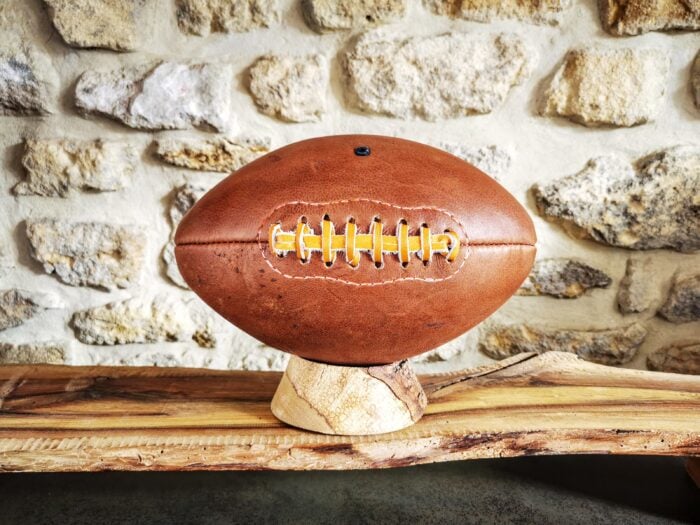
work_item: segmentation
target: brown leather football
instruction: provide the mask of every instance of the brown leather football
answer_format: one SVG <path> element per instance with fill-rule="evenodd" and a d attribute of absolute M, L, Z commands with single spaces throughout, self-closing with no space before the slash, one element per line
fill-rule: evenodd
<path fill-rule="evenodd" d="M 318 138 L 295 143 L 263 156 L 226 178 L 198 201 L 182 220 L 175 235 L 177 263 L 184 279 L 205 302 L 232 323 L 268 345 L 309 359 L 333 364 L 368 365 L 391 363 L 430 350 L 456 337 L 486 318 L 513 294 L 526 277 L 534 260 L 536 239 L 533 224 L 524 208 L 497 182 L 473 166 L 441 150 L 407 140 L 371 135 L 350 135 Z"/>

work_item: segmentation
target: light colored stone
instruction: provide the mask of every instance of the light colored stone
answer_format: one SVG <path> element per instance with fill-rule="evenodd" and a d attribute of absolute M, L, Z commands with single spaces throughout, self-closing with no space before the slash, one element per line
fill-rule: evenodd
<path fill-rule="evenodd" d="M 21 325 L 27 320 L 33 317 L 43 309 L 29 294 L 17 289 L 0 290 L 0 330 L 3 330 Z"/>
<path fill-rule="evenodd" d="M 604 29 L 614 35 L 636 35 L 650 31 L 662 31 L 682 29 L 700 30 L 700 7 L 695 0 L 598 0 L 600 18 Z"/>
<path fill-rule="evenodd" d="M 654 294 L 652 283 L 651 258 L 629 258 L 627 262 L 625 275 L 621 281 L 617 297 L 617 300 L 620 312 L 624 314 L 645 312 L 651 305 Z"/>
<path fill-rule="evenodd" d="M 700 320 L 700 274 L 688 277 L 680 278 L 676 278 L 666 301 L 659 311 L 658 314 L 668 321 L 675 323 L 686 323 Z"/>
<path fill-rule="evenodd" d="M 0 365 L 23 364 L 65 364 L 66 360 L 66 347 L 64 343 L 58 342 L 48 342 L 46 343 L 12 344 L 13 343 L 0 343 Z"/>
<path fill-rule="evenodd" d="M 689 253 L 700 248 L 700 217 L 697 212 L 700 201 L 700 148 L 692 146 L 680 146 L 658 152 L 638 160 L 633 164 L 617 156 L 600 157 L 591 160 L 581 172 L 555 181 L 543 186 L 535 185 L 533 191 L 540 213 L 562 224 L 569 233 L 575 237 L 592 239 L 600 243 L 637 250 L 667 248 Z"/>
<path fill-rule="evenodd" d="M 474 345 L 469 345 L 471 337 L 467 333 L 448 342 L 439 347 L 414 357 L 410 358 L 410 362 L 417 365 L 446 362 L 454 359 L 464 352 L 468 352 L 475 349 Z"/>
<path fill-rule="evenodd" d="M 700 342 L 684 344 L 675 344 L 658 350 L 650 354 L 647 358 L 647 366 L 650 370 L 673 373 L 689 374 L 700 375 Z"/>
<path fill-rule="evenodd" d="M 202 36 L 217 32 L 244 32 L 263 27 L 269 27 L 279 20 L 278 0 L 176 0 L 176 15 L 179 28 L 182 32 Z"/>
<path fill-rule="evenodd" d="M 283 371 L 286 367 L 290 358 L 290 354 L 268 347 L 262 346 L 237 357 L 229 363 L 229 368 L 234 369 L 257 371 Z"/>
<path fill-rule="evenodd" d="M 190 139 L 161 139 L 157 141 L 157 156 L 165 162 L 178 166 L 196 170 L 230 173 L 237 170 L 270 150 L 270 139 L 261 140 L 246 138 L 215 137 L 207 139 L 196 138 Z"/>
<path fill-rule="evenodd" d="M 71 190 L 116 191 L 129 186 L 137 159 L 136 153 L 130 145 L 120 142 L 99 139 L 92 141 L 80 141 L 61 139 L 37 140 L 29 139 L 25 141 L 25 151 L 21 161 L 26 171 L 26 180 L 17 184 L 13 190 L 16 195 L 67 196 Z"/>
<path fill-rule="evenodd" d="M 270 370 L 279 371 L 283 371 L 286 367 L 290 357 L 289 353 L 271 348 L 239 329 L 229 327 L 220 329 L 232 337 L 228 346 L 231 352 L 227 360 L 221 368 L 236 370 L 243 370 L 266 371 Z"/>
<path fill-rule="evenodd" d="M 14 263 L 7 258 L 0 255 L 0 279 L 4 278 L 8 274 L 15 269 Z"/>
<path fill-rule="evenodd" d="M 213 351 L 203 349 L 191 341 L 186 342 L 154 343 L 109 346 L 91 345 L 82 345 L 71 353 L 70 365 L 108 366 L 175 367 L 227 370 L 227 356 L 218 349 Z"/>
<path fill-rule="evenodd" d="M 328 67 L 325 58 L 321 55 L 312 55 L 301 57 L 267 55 L 258 59 L 250 69 L 250 90 L 256 104 L 263 113 L 291 122 L 310 122 L 319 121 L 326 110 L 326 102 L 328 86 Z"/>
<path fill-rule="evenodd" d="M 359 28 L 392 22 L 404 16 L 406 8 L 405 0 L 302 0 L 301 4 L 305 20 L 310 27 L 318 32 Z"/>
<path fill-rule="evenodd" d="M 120 51 L 134 50 L 139 44 L 139 36 L 148 29 L 144 26 L 144 10 L 145 0 L 43 0 L 46 5 L 53 24 L 66 43 L 72 46 L 92 48 L 105 48 Z"/>
<path fill-rule="evenodd" d="M 2 279 L 9 274 L 11 274 L 15 269 L 15 261 L 6 251 L 7 246 L 5 246 L 0 240 L 0 279 Z"/>
<path fill-rule="evenodd" d="M 659 49 L 622 48 L 607 49 L 598 48 L 585 48 L 570 51 L 545 92 L 541 112 L 545 116 L 561 116 L 587 126 L 632 126 L 647 123 L 655 119 L 665 99 L 670 63 L 669 53 Z"/>
<path fill-rule="evenodd" d="M 27 234 L 31 247 L 32 256 L 43 265 L 45 271 L 50 274 L 54 273 L 59 280 L 72 286 L 95 286 L 109 289 L 129 287 L 137 281 L 143 265 L 144 253 L 147 241 L 143 228 L 132 225 L 117 225 L 94 222 L 72 222 L 52 219 L 27 220 Z"/>
<path fill-rule="evenodd" d="M 59 82 L 58 76 L 49 57 L 30 44 L 28 39 L 10 31 L 0 31 L 0 115 L 44 115 L 54 112 Z"/>
<path fill-rule="evenodd" d="M 608 365 L 618 365 L 627 363 L 633 359 L 648 333 L 642 325 L 636 323 L 626 327 L 601 330 L 562 330 L 548 329 L 523 325 L 497 326 L 486 329 L 482 334 L 479 347 L 482 352 L 493 359 L 503 359 L 520 353 L 529 352 L 542 353 L 550 351 L 559 351 L 573 353 L 586 360 Z"/>
<path fill-rule="evenodd" d="M 510 168 L 512 161 L 510 153 L 506 150 L 497 145 L 493 145 L 477 147 L 448 143 L 439 143 L 440 148 L 466 161 L 480 169 L 480 170 L 498 180 L 507 173 Z"/>
<path fill-rule="evenodd" d="M 493 36 L 458 33 L 451 33 L 434 36 L 407 38 L 381 29 L 362 34 L 342 57 L 348 102 L 361 110 L 402 118 L 419 117 L 430 120 L 491 112 L 502 103 L 512 88 L 521 83 L 529 76 L 534 60 L 534 52 L 517 36 L 504 34 Z"/>
<path fill-rule="evenodd" d="M 616 38 L 604 33 L 594 3 L 581 4 L 563 13 L 561 30 L 511 21 L 480 24 L 433 15 L 426 7 L 428 0 L 406 2 L 406 13 L 398 25 L 383 27 L 394 39 L 409 39 L 451 31 L 464 31 L 476 39 L 486 39 L 491 32 L 513 31 L 547 59 L 524 84 L 511 90 L 502 106 L 486 116 L 460 117 L 443 124 L 361 115 L 344 100 L 343 57 L 358 29 L 344 29 L 316 37 L 302 18 L 302 0 L 277 1 L 284 22 L 269 29 L 256 29 L 246 34 L 212 32 L 208 38 L 188 36 L 176 27 L 177 0 L 145 2 L 147 10 L 159 13 L 150 32 L 147 19 L 139 20 L 139 53 L 128 54 L 68 47 L 53 26 L 42 1 L 7 0 L 0 2 L 0 26 L 23 32 L 22 41 L 7 46 L 4 32 L 0 48 L 17 57 L 27 49 L 43 58 L 43 64 L 31 65 L 34 76 L 56 82 L 42 99 L 55 106 L 51 117 L 1 117 L 0 145 L 4 173 L 0 199 L 0 290 L 18 290 L 55 292 L 70 305 L 58 311 L 41 311 L 20 325 L 0 332 L 1 340 L 18 344 L 66 339 L 71 364 L 186 366 L 223 368 L 282 369 L 288 354 L 257 345 L 249 352 L 228 343 L 236 328 L 216 328 L 217 350 L 208 352 L 192 341 L 113 346 L 85 345 L 77 342 L 67 323 L 73 312 L 130 297 L 167 292 L 194 300 L 194 294 L 171 283 L 160 255 L 171 233 L 169 212 L 175 189 L 188 181 L 201 188 L 217 181 L 226 173 L 190 170 L 228 166 L 228 158 L 215 147 L 199 152 L 193 143 L 174 155 L 183 165 L 173 167 L 157 158 L 151 141 L 230 138 L 237 144 L 239 133 L 247 137 L 270 137 L 272 149 L 307 137 L 338 133 L 364 132 L 414 138 L 440 147 L 440 141 L 454 142 L 456 149 L 443 146 L 498 179 L 524 203 L 523 189 L 539 181 L 544 187 L 556 178 L 580 172 L 591 157 L 619 153 L 635 174 L 628 180 L 646 180 L 638 168 L 637 158 L 675 144 L 699 145 L 700 99 L 696 110 L 692 100 L 694 91 L 700 96 L 700 33 L 649 33 L 640 37 Z M 615 281 L 608 289 L 591 289 L 575 302 L 544 297 L 517 297 L 502 308 L 499 321 L 513 323 L 529 323 L 546 328 L 609 328 L 639 321 L 651 332 L 629 367 L 643 367 L 649 352 L 687 340 L 699 344 L 697 321 L 677 325 L 655 315 L 668 296 L 673 271 L 696 273 L 700 254 L 681 254 L 669 250 L 631 251 L 568 238 L 561 226 L 538 219 L 539 251 L 548 257 L 574 257 L 608 273 Z M 78 77 L 86 70 L 104 71 L 154 60 L 231 63 L 232 119 L 247 123 L 245 128 L 217 134 L 198 130 L 142 132 L 99 116 L 77 117 L 73 98 Z M 673 67 L 668 78 L 665 98 L 654 123 L 633 128 L 607 129 L 588 128 L 563 119 L 532 116 L 543 79 L 559 67 L 569 49 L 593 44 L 614 48 L 653 48 L 671 51 Z M 23 221 L 49 216 L 69 221 L 100 221 L 111 224 L 142 223 L 149 245 L 145 250 L 141 278 L 128 290 L 105 291 L 69 286 L 50 276 L 30 256 Z M 27 138 L 85 141 L 100 139 L 133 144 L 139 157 L 130 189 L 95 194 L 90 188 L 68 190 L 68 198 L 15 197 L 12 187 L 21 180 L 30 182 L 21 164 L 23 140 Z M 325 54 L 328 64 L 327 109 L 320 123 L 289 125 L 259 113 L 247 91 L 247 67 L 265 53 L 298 56 L 314 53 Z M 661 201 L 651 201 L 649 213 L 633 214 L 622 230 L 635 232 L 649 222 L 660 225 L 657 234 L 678 245 L 697 245 L 696 199 L 689 198 L 681 215 L 665 206 L 677 196 L 698 193 L 697 186 L 685 186 L 696 177 L 692 171 L 662 183 L 652 194 L 667 194 Z M 416 357 L 414 369 L 424 372 L 445 371 L 480 365 L 490 359 L 476 349 L 479 330 L 472 330 L 470 345 L 451 344 Z M 654 297 L 649 307 L 639 314 L 622 315 L 618 309 L 618 290 L 628 257 L 652 259 L 650 274 L 640 273 L 638 281 L 647 284 Z M 615 214 L 629 192 L 602 184 L 602 192 L 593 185 L 586 201 L 596 208 L 601 194 L 600 218 L 590 224 L 591 236 L 605 219 L 605 205 Z M 683 241 L 671 239 L 666 232 L 680 231 L 687 223 Z M 469 58 L 445 54 L 445 61 L 466 62 Z M 640 181 L 640 194 L 646 197 L 648 184 Z M 173 259 L 167 271 L 177 270 Z M 211 20 L 202 27 L 209 33 Z"/>
<path fill-rule="evenodd" d="M 124 301 L 111 303 L 75 313 L 71 323 L 77 339 L 84 343 L 94 345 L 108 345 L 184 341 L 194 340 L 200 347 L 211 348 L 215 347 L 215 339 L 211 329 L 211 321 L 195 318 L 181 300 L 173 298 L 158 297 L 153 300 L 135 298 Z"/>
<path fill-rule="evenodd" d="M 185 184 L 176 190 L 170 207 L 169 214 L 172 227 L 172 232 L 169 241 L 165 246 L 162 253 L 162 258 L 166 265 L 166 273 L 173 283 L 185 289 L 189 289 L 189 287 L 181 275 L 179 271 L 175 257 L 175 246 L 174 237 L 176 229 L 184 215 L 207 190 L 207 188 L 191 184 Z"/>
<path fill-rule="evenodd" d="M 175 193 L 169 212 L 169 216 L 172 224 L 175 229 L 181 220 L 187 212 L 208 189 L 207 187 L 195 184 L 188 183 L 178 188 Z"/>
<path fill-rule="evenodd" d="M 583 295 L 590 288 L 607 288 L 612 282 L 611 278 L 600 270 L 578 261 L 564 258 L 555 258 L 553 259 L 545 259 L 536 261 L 531 272 L 516 294 L 523 296 L 547 295 L 559 298 L 577 298 Z"/>
<path fill-rule="evenodd" d="M 448 16 L 481 22 L 489 22 L 504 19 L 513 19 L 536 24 L 544 24 L 557 25 L 561 20 L 561 13 L 570 6 L 570 0 L 436 0 L 424 0 L 424 4 L 435 13 Z"/>
<path fill-rule="evenodd" d="M 231 97 L 233 78 L 231 66 L 227 64 L 199 63 L 188 64 L 184 63 L 161 61 L 161 62 L 126 67 L 109 71 L 87 71 L 80 76 L 76 89 L 76 104 L 82 111 L 104 115 L 116 119 L 133 128 L 150 129 L 184 129 L 194 127 L 212 128 L 219 131 L 227 131 L 230 126 L 231 114 Z"/>
<path fill-rule="evenodd" d="M 696 56 L 691 69 L 691 87 L 693 94 L 695 105 L 700 110 L 700 51 Z"/>

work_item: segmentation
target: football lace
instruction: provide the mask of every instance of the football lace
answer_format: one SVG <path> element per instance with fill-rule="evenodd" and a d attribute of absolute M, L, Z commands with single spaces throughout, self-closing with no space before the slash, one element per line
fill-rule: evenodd
<path fill-rule="evenodd" d="M 434 254 L 439 254 L 445 257 L 448 262 L 454 261 L 459 254 L 460 246 L 459 236 L 452 230 L 446 230 L 441 233 L 433 233 L 427 224 L 421 224 L 416 235 L 411 235 L 407 221 L 403 218 L 397 223 L 394 235 L 384 235 L 384 224 L 379 216 L 374 218 L 367 233 L 360 233 L 353 217 L 346 221 L 343 234 L 337 234 L 329 215 L 324 214 L 319 235 L 310 227 L 306 217 L 300 217 L 293 231 L 284 231 L 280 222 L 270 225 L 268 242 L 271 251 L 281 258 L 293 252 L 301 263 L 308 264 L 314 252 L 320 252 L 325 266 L 331 268 L 336 261 L 338 252 L 344 252 L 347 263 L 353 268 L 359 267 L 362 252 L 368 253 L 376 268 L 384 267 L 384 254 L 396 254 L 402 267 L 407 268 L 413 254 L 425 265 L 429 265 Z"/>

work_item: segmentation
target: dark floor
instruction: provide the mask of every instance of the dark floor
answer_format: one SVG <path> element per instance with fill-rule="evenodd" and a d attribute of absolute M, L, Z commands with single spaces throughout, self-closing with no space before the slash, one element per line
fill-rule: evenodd
<path fill-rule="evenodd" d="M 674 458 L 592 456 L 563 456 L 457 462 L 381 471 L 318 472 L 127 473 L 73 474 L 0 474 L 0 522 L 4 524 L 67 523 L 88 523 L 92 525 L 151 523 L 175 524 L 196 523 L 333 523 L 499 523 L 567 524 L 572 523 L 700 523 L 700 491 L 685 473 L 683 460 Z"/>

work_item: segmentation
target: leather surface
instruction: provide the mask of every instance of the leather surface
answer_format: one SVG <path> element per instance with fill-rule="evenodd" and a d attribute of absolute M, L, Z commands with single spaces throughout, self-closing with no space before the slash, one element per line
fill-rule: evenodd
<path fill-rule="evenodd" d="M 319 203 L 344 199 L 372 199 L 400 206 L 415 206 L 426 205 L 447 210 L 460 216 L 470 236 L 470 242 L 535 242 L 534 228 L 527 213 L 518 202 L 493 179 L 468 163 L 441 150 L 403 139 L 362 135 L 345 135 L 306 140 L 276 150 L 245 166 L 220 183 L 203 197 L 181 222 L 176 233 L 176 243 L 223 241 L 248 241 L 256 239 L 261 220 L 280 204 L 297 201 Z M 373 217 L 376 213 L 371 203 L 357 205 L 357 216 Z M 364 145 L 371 147 L 371 155 L 364 157 L 354 155 L 354 147 Z"/>
<path fill-rule="evenodd" d="M 183 219 L 176 233 L 176 258 L 183 277 L 198 295 L 229 321 L 269 345 L 310 359 L 337 364 L 384 364 L 425 352 L 453 339 L 491 314 L 512 295 L 528 274 L 535 256 L 535 234 L 531 219 L 521 205 L 493 179 L 467 163 L 440 150 L 402 139 L 358 135 L 328 137 L 295 143 L 264 156 L 231 175 L 204 196 Z M 415 255 L 404 269 L 395 254 L 385 254 L 383 267 L 377 269 L 366 252 L 355 270 L 348 265 L 341 251 L 331 267 L 324 265 L 318 252 L 304 265 L 291 252 L 280 258 L 268 249 L 268 227 L 278 221 L 286 231 L 292 231 L 302 215 L 316 231 L 324 214 L 328 214 L 341 234 L 348 217 L 354 218 L 360 231 L 367 232 L 374 217 L 381 216 L 385 234 L 394 235 L 397 222 L 405 218 L 413 236 L 424 222 L 436 233 L 448 228 L 459 234 L 462 246 L 456 260 L 448 263 L 443 255 L 435 254 L 426 266 Z M 354 154 L 356 146 L 370 146 L 371 154 L 363 158 Z"/>

